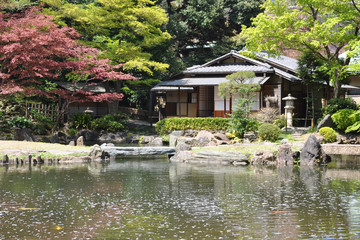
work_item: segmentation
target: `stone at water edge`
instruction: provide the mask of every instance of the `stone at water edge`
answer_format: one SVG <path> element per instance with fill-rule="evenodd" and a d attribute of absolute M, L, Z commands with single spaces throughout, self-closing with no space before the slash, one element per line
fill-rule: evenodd
<path fill-rule="evenodd" d="M 320 143 L 314 134 L 311 134 L 308 139 L 305 143 L 302 150 L 300 154 L 300 163 L 303 164 L 308 165 L 315 164 L 319 162 L 321 164 L 325 164 L 331 161 L 331 159 L 323 150 Z"/>
<path fill-rule="evenodd" d="M 182 133 L 182 131 L 172 131 L 174 132 L 170 133 L 169 138 L 169 147 L 176 147 L 177 141 L 177 139 L 181 137 Z"/>
<path fill-rule="evenodd" d="M 275 164 L 275 156 L 273 152 L 274 151 L 266 150 L 257 150 L 254 152 L 254 156 L 251 159 L 251 164 L 256 165 L 270 165 Z"/>
<path fill-rule="evenodd" d="M 281 165 L 293 165 L 293 156 L 290 144 L 284 144 L 279 147 L 279 148 L 277 156 L 277 163 Z"/>

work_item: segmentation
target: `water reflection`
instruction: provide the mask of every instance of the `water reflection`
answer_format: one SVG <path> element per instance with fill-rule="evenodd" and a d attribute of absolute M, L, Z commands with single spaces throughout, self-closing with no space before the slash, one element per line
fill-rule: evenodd
<path fill-rule="evenodd" d="M 249 166 L 241 167 L 199 164 L 168 163 L 166 159 L 155 159 L 137 160 L 132 159 L 118 161 L 104 165 L 98 164 L 19 166 L 11 166 L 0 168 L 0 239 L 34 238 L 67 239 L 91 238 L 96 239 L 211 239 L 353 239 L 360 238 L 360 186 L 359 169 L 342 167 L 316 168 L 307 166 L 291 167 L 286 166 L 269 168 Z"/>

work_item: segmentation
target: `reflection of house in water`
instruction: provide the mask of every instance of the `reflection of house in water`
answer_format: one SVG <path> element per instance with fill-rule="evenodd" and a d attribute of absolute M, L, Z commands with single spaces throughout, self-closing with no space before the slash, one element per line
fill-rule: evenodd
<path fill-rule="evenodd" d="M 254 102 L 251 110 L 256 111 L 269 105 L 276 107 L 283 113 L 284 102 L 280 100 L 290 93 L 298 99 L 295 103 L 295 114 L 299 117 L 305 117 L 306 104 L 305 100 L 306 94 L 306 88 L 302 83 L 300 78 L 296 77 L 297 65 L 297 60 L 288 57 L 282 56 L 278 58 L 273 58 L 261 55 L 256 59 L 249 58 L 239 54 L 235 50 L 211 61 L 199 66 L 194 66 L 187 69 L 180 74 L 174 77 L 168 81 L 164 81 L 156 85 L 151 91 L 166 97 L 166 104 L 164 114 L 168 117 L 180 116 L 181 117 L 210 117 L 208 116 L 220 117 L 224 117 L 224 112 L 231 113 L 236 105 L 236 96 L 232 96 L 231 98 L 223 99 L 218 95 L 218 84 L 228 81 L 225 77 L 230 74 L 241 71 L 252 71 L 256 74 L 255 78 L 246 80 L 245 83 L 257 83 L 261 85 L 261 90 L 255 93 Z"/>

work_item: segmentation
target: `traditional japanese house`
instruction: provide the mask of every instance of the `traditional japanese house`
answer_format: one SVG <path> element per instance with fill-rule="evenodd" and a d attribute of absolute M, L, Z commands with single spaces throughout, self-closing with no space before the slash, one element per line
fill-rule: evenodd
<path fill-rule="evenodd" d="M 152 88 L 152 93 L 164 99 L 165 104 L 162 112 L 165 117 L 223 117 L 227 115 L 223 113 L 231 113 L 236 106 L 236 96 L 224 99 L 218 95 L 218 88 L 219 84 L 227 81 L 226 76 L 235 72 L 244 71 L 253 71 L 257 77 L 245 80 L 245 83 L 257 83 L 261 85 L 261 90 L 255 93 L 254 102 L 252 106 L 252 111 L 258 111 L 262 108 L 268 106 L 277 107 L 282 114 L 284 111 L 284 103 L 281 99 L 291 93 L 292 96 L 297 98 L 294 112 L 296 117 L 301 118 L 305 117 L 306 105 L 306 88 L 302 83 L 300 78 L 296 76 L 297 66 L 297 60 L 285 56 L 281 56 L 277 58 L 267 57 L 267 55 L 258 55 L 257 59 L 253 59 L 242 55 L 235 51 L 231 52 L 204 64 L 188 68 L 180 74 L 167 81 L 163 81 Z"/>

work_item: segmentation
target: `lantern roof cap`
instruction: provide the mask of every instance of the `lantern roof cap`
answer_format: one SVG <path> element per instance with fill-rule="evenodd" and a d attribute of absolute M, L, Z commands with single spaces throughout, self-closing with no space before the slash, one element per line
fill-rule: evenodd
<path fill-rule="evenodd" d="M 287 97 L 282 98 L 282 100 L 288 101 L 291 100 L 295 100 L 298 98 L 296 98 L 292 96 L 291 96 L 290 92 Z"/>

